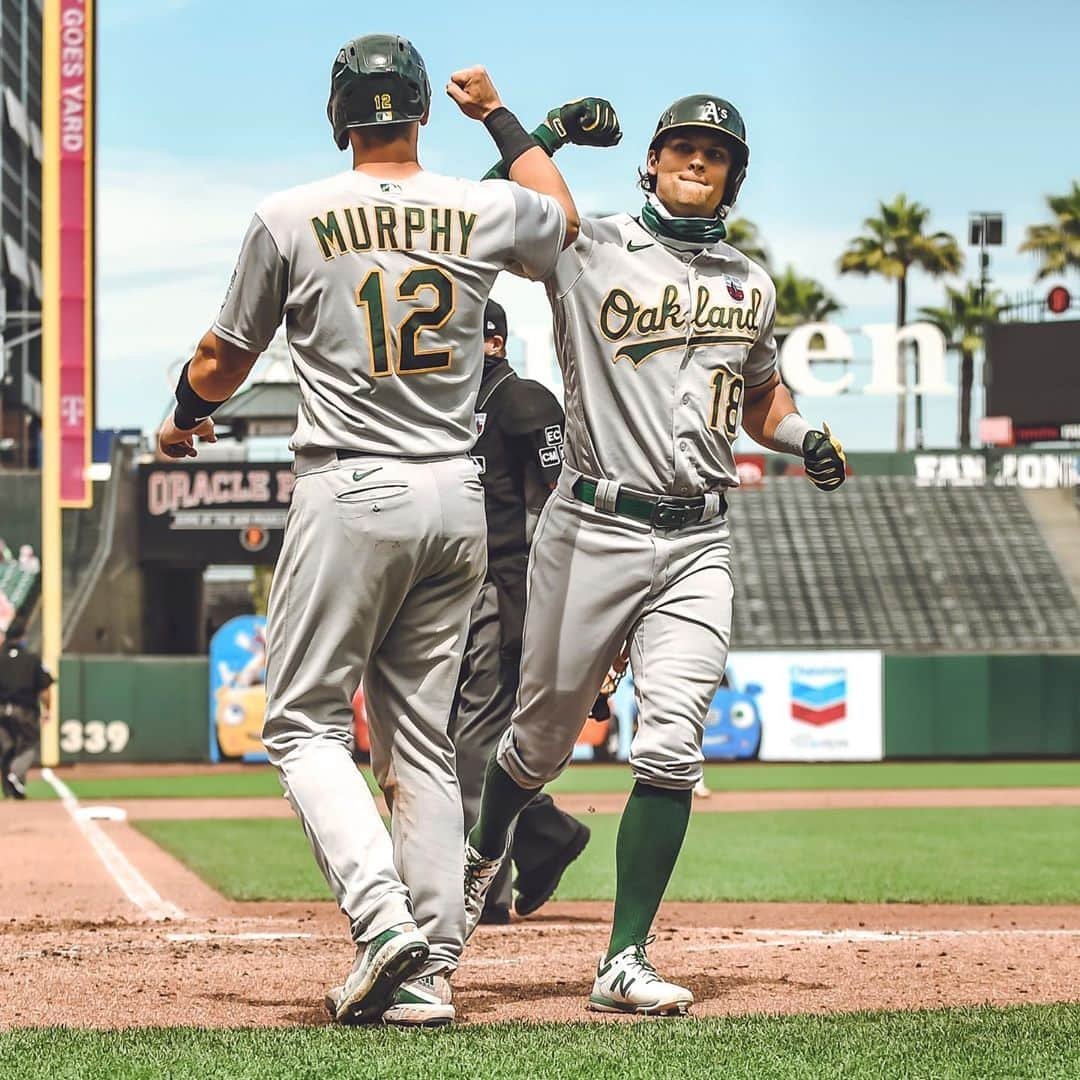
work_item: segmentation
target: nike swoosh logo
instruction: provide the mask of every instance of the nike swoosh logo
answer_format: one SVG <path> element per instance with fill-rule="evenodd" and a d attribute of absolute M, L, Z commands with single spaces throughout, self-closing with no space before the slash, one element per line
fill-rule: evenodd
<path fill-rule="evenodd" d="M 628 242 L 626 250 L 632 253 L 654 246 L 653 243 L 636 244 L 632 242 Z"/>
<path fill-rule="evenodd" d="M 358 472 L 354 471 L 352 475 L 352 479 L 355 483 L 361 481 L 381 469 L 381 466 L 377 466 L 365 472 Z"/>

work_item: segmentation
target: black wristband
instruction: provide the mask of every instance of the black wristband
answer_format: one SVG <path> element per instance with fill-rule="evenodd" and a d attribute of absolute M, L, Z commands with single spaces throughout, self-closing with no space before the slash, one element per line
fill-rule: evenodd
<path fill-rule="evenodd" d="M 524 129 L 514 114 L 504 106 L 500 106 L 489 114 L 483 122 L 492 137 L 500 154 L 503 166 L 508 172 L 514 161 L 523 154 L 537 145 L 533 138 Z"/>
<path fill-rule="evenodd" d="M 196 393 L 190 383 L 188 376 L 190 361 L 182 369 L 175 393 L 177 403 L 173 416 L 174 426 L 183 431 L 192 430 L 211 415 L 224 401 L 213 402 L 208 401 Z"/>

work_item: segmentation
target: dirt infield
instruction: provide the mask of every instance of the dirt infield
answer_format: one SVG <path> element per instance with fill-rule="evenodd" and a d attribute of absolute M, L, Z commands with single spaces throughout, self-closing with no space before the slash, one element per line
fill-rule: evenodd
<path fill-rule="evenodd" d="M 694 813 L 833 809 L 1080 806 L 1080 788 L 1037 787 L 1033 788 L 774 791 L 725 792 L 694 800 Z M 285 818 L 294 816 L 291 807 L 283 797 L 230 798 L 148 798 L 109 800 L 109 805 L 119 807 L 132 819 Z M 554 795 L 556 803 L 568 813 L 583 816 L 594 813 L 621 813 L 627 798 L 627 793 L 567 794 Z M 380 809 L 385 813 L 385 804 L 377 798 Z"/>
<path fill-rule="evenodd" d="M 6 987 L 0 998 L 0 1027 L 49 1024 L 97 1027 L 160 1025 L 279 1025 L 324 1023 L 322 993 L 344 974 L 352 960 L 344 919 L 328 904 L 229 903 L 125 822 L 78 823 L 69 808 L 57 803 L 0 803 L 0 840 L 4 854 L 0 893 L 0 967 Z M 672 903 L 661 909 L 652 956 L 666 973 L 692 987 L 698 998 L 695 1015 L 802 1012 L 880 1008 L 901 1009 L 967 1004 L 1080 1001 L 1080 906 L 1058 907 Z M 464 1021 L 597 1019 L 582 1009 L 596 959 L 606 940 L 610 903 L 553 903 L 538 917 L 508 928 L 480 928 L 455 981 L 460 1016 Z M 281 799 L 182 801 L 195 814 L 250 811 L 247 802 L 288 810 Z M 795 793 L 818 801 L 841 795 L 904 797 L 913 801 L 826 805 L 921 805 L 918 792 L 821 792 Z M 954 791 L 957 801 L 932 805 L 987 805 L 963 800 L 987 791 Z M 736 809 L 716 796 L 697 803 L 697 809 Z M 597 810 L 609 809 L 606 796 L 576 796 Z M 742 809 L 778 808 L 757 796 Z M 173 918 L 147 918 L 146 913 L 174 912 Z M 180 801 L 154 800 L 157 810 Z M 143 801 L 127 803 L 134 816 Z"/>

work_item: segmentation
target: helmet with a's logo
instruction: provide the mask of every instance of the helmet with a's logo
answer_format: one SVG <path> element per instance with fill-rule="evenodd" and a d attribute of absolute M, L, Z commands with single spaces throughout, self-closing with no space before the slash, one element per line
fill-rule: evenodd
<path fill-rule="evenodd" d="M 721 203 L 721 217 L 725 214 L 735 202 L 745 177 L 750 156 L 745 124 L 738 110 L 729 101 L 712 95 L 698 94 L 679 99 L 666 109 L 659 118 L 649 149 L 656 150 L 668 132 L 685 127 L 707 128 L 722 133 L 733 157 Z"/>

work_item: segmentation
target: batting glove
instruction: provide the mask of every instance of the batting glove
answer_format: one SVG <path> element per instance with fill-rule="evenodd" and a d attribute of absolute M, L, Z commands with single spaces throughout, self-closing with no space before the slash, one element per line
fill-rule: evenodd
<path fill-rule="evenodd" d="M 586 97 L 565 104 L 549 112 L 545 124 L 554 132 L 560 146 L 568 142 L 578 145 L 605 147 L 617 145 L 622 135 L 617 114 L 612 104 L 604 98 Z"/>
<path fill-rule="evenodd" d="M 824 491 L 831 491 L 839 487 L 846 477 L 846 458 L 841 444 L 831 433 L 827 423 L 823 423 L 823 431 L 811 430 L 804 438 L 802 451 L 805 469 L 808 478 L 815 486 Z"/>

